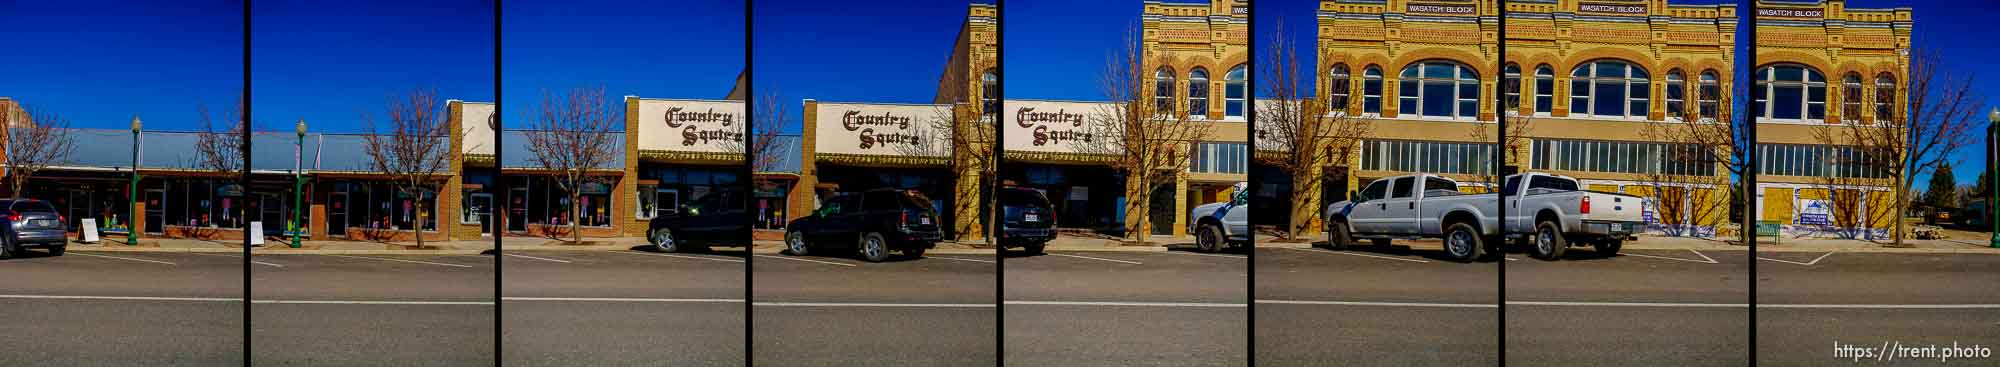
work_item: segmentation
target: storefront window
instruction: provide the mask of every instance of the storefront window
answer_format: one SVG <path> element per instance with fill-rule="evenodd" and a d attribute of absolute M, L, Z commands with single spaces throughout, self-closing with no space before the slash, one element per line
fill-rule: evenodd
<path fill-rule="evenodd" d="M 1427 61 L 1406 66 L 1401 75 L 1399 97 L 1401 113 L 1417 116 L 1449 118 L 1473 118 L 1477 116 L 1479 87 L 1477 74 L 1467 67 L 1452 61 Z"/>
<path fill-rule="evenodd" d="M 636 210 L 635 214 L 637 219 L 653 219 L 660 211 L 658 196 L 658 185 L 638 185 L 636 191 Z"/>
<path fill-rule="evenodd" d="M 1573 70 L 1571 78 L 1571 113 L 1603 117 L 1634 118 L 1645 118 L 1650 110 L 1649 76 L 1645 70 L 1635 65 L 1620 60 L 1604 60 L 1579 65 Z"/>
<path fill-rule="evenodd" d="M 1241 143 L 1202 143 L 1197 145 L 1195 154 L 1191 156 L 1191 171 L 1206 173 L 1222 173 L 1241 174 L 1247 172 L 1247 144 Z"/>
<path fill-rule="evenodd" d="M 1819 71 L 1801 65 L 1788 64 L 1765 67 L 1757 71 L 1754 88 L 1752 88 L 1753 108 L 1758 118 L 1768 118 L 1782 120 L 1823 120 L 1825 113 L 1826 91 L 1826 80 Z"/>

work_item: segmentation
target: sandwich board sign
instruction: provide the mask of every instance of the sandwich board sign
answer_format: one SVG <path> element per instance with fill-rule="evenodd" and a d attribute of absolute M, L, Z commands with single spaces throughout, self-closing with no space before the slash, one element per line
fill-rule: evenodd
<path fill-rule="evenodd" d="M 82 228 L 80 231 L 82 238 L 79 242 L 88 243 L 95 243 L 99 241 L 99 234 L 98 232 L 95 218 L 81 218 L 81 224 Z"/>
<path fill-rule="evenodd" d="M 250 240 L 250 246 L 263 246 L 265 241 L 262 234 L 264 233 L 262 221 L 254 221 L 250 223 L 250 227 L 246 235 Z"/>

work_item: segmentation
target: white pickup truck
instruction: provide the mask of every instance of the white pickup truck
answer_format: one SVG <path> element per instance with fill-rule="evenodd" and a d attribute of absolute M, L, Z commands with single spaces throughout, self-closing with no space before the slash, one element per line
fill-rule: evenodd
<path fill-rule="evenodd" d="M 1251 242 L 1248 214 L 1250 210 L 1248 202 L 1247 183 L 1239 182 L 1232 187 L 1233 194 L 1228 202 L 1203 204 L 1192 209 L 1189 217 L 1189 232 L 1195 235 L 1197 247 L 1203 252 L 1218 252 L 1226 246 L 1237 247 Z"/>
<path fill-rule="evenodd" d="M 1428 174 L 1389 177 L 1372 182 L 1350 200 L 1330 204 L 1325 211 L 1328 239 L 1336 249 L 1348 246 L 1356 239 L 1369 239 L 1379 246 L 1385 246 L 1394 239 L 1443 238 L 1446 256 L 1459 261 L 1471 261 L 1499 251 L 1500 237 L 1533 238 L 1537 244 L 1535 256 L 1547 259 L 1560 258 L 1566 239 L 1609 244 L 1612 250 L 1640 227 L 1641 198 L 1627 195 L 1578 191 L 1575 179 L 1536 173 L 1507 176 L 1501 190 L 1507 192 L 1507 223 L 1503 229 L 1497 214 L 1500 200 L 1497 194 L 1466 194 L 1459 191 L 1457 182 L 1449 178 Z M 1530 183 L 1525 187 L 1519 184 L 1523 179 Z"/>

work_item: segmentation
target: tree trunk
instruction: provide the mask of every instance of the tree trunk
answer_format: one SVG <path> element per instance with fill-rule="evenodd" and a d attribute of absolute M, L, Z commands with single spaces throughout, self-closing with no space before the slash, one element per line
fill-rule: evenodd
<path fill-rule="evenodd" d="M 1893 222 L 1893 233 L 1891 234 L 1893 247 L 1904 247 L 1904 233 L 1903 229 L 1904 223 L 1903 217 L 1908 205 L 1904 195 L 1907 190 L 1906 186 L 1907 182 L 1899 176 L 1896 180 L 1896 191 L 1894 195 L 1894 201 L 1892 205 L 1895 209 L 1889 215 Z"/>
<path fill-rule="evenodd" d="M 417 248 L 420 250 L 424 248 L 423 228 L 424 220 L 424 205 L 421 199 L 421 190 L 415 195 L 414 205 L 415 213 L 412 224 L 415 235 Z"/>
<path fill-rule="evenodd" d="M 580 192 L 573 190 L 570 196 L 570 210 L 572 215 L 570 222 L 573 244 L 582 244 L 580 228 L 580 223 L 583 215 L 580 203 Z"/>

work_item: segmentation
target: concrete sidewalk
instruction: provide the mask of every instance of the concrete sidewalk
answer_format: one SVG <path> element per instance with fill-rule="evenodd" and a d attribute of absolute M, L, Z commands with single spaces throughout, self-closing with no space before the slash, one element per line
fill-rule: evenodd
<path fill-rule="evenodd" d="M 981 254 L 990 255 L 995 254 L 995 250 L 981 242 L 938 242 L 934 248 L 926 251 L 927 254 Z M 779 254 L 785 250 L 785 244 L 779 240 L 755 240 L 751 252 L 755 254 Z"/>

